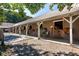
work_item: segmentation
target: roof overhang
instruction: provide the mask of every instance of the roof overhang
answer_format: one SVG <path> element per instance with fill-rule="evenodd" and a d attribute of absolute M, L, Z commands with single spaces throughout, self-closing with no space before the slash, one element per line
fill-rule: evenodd
<path fill-rule="evenodd" d="M 79 7 L 76 7 L 72 8 L 69 12 L 69 9 L 68 11 L 66 7 L 65 10 L 61 11 L 62 12 L 58 11 L 53 11 L 51 12 L 38 17 L 33 18 L 20 22 L 13 25 L 13 27 L 22 25 L 26 24 L 33 23 L 41 21 L 45 21 L 58 19 L 63 17 L 67 17 L 77 15 L 79 15 Z M 53 19 L 50 19 L 51 18 Z"/>

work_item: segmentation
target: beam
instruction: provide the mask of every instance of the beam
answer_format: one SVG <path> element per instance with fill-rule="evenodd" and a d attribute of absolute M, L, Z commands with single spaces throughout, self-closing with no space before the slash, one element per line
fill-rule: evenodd
<path fill-rule="evenodd" d="M 74 23 L 79 17 L 78 15 L 72 22 Z"/>
<path fill-rule="evenodd" d="M 73 35 L 72 28 L 73 30 L 72 23 L 72 16 L 70 16 L 70 44 L 74 43 L 73 42 Z"/>
<path fill-rule="evenodd" d="M 71 22 L 69 21 L 68 21 L 64 16 L 63 19 L 69 23 Z"/>

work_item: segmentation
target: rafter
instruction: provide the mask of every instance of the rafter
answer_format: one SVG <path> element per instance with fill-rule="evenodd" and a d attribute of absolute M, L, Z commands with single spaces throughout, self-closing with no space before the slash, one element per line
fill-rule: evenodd
<path fill-rule="evenodd" d="M 69 23 L 71 22 L 67 20 L 69 19 L 66 19 L 64 16 L 63 19 Z"/>
<path fill-rule="evenodd" d="M 79 17 L 79 16 L 78 16 L 71 22 L 74 23 Z"/>

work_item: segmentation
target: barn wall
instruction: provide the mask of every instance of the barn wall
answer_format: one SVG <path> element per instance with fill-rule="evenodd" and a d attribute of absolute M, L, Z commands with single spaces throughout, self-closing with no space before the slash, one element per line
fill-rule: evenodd
<path fill-rule="evenodd" d="M 64 29 L 60 30 L 60 32 L 54 29 L 54 37 L 63 38 L 64 38 L 64 37 L 68 39 L 69 37 L 69 23 L 66 21 L 62 19 L 57 19 L 63 21 L 63 28 Z M 67 35 L 67 33 L 68 33 L 68 34 Z"/>
<path fill-rule="evenodd" d="M 64 20 L 63 28 L 69 28 L 69 23 L 68 22 Z"/>
<path fill-rule="evenodd" d="M 47 28 L 50 33 L 50 36 L 53 37 L 60 37 L 65 35 L 64 32 L 64 31 L 68 31 L 70 30 L 66 28 L 69 28 L 69 23 L 65 21 L 63 23 L 63 30 L 60 32 L 62 33 L 60 33 L 54 29 L 54 25 L 53 21 L 57 21 L 56 20 L 52 20 L 50 21 L 44 21 L 42 25 L 43 25 L 43 28 Z M 61 20 L 63 19 L 59 19 L 57 20 Z M 52 27 L 52 28 L 51 29 L 51 27 Z"/>
<path fill-rule="evenodd" d="M 69 36 L 69 27 L 70 29 L 69 24 L 68 22 L 64 20 L 63 25 L 63 31 L 64 31 L 66 35 L 67 32 Z"/>
<path fill-rule="evenodd" d="M 37 23 L 32 23 L 28 26 L 32 26 L 32 29 L 31 30 L 27 30 L 29 31 L 29 35 L 33 36 L 37 36 L 38 31 L 36 30 L 38 30 L 37 26 L 38 28 Z"/>
<path fill-rule="evenodd" d="M 74 39 L 78 39 L 79 41 L 79 19 L 77 19 L 73 24 L 73 31 Z"/>
<path fill-rule="evenodd" d="M 44 22 L 43 23 L 43 28 L 47 28 L 50 32 L 51 30 L 51 26 L 53 26 L 53 21 L 46 21 Z"/>
<path fill-rule="evenodd" d="M 44 21 L 42 25 L 44 27 L 42 28 L 47 28 L 50 33 L 50 37 L 51 35 L 53 38 L 53 31 L 54 33 L 54 37 L 56 33 L 56 36 L 61 36 L 59 35 L 58 34 L 55 30 L 56 29 L 52 30 L 54 29 L 50 27 L 54 27 L 53 24 L 53 20 L 50 21 Z M 79 39 L 79 20 L 78 20 L 74 23 L 73 27 L 73 31 L 74 33 L 73 34 L 74 38 Z M 68 32 L 69 34 L 69 23 L 64 20 L 63 25 L 63 30 L 61 30 L 64 32 Z M 29 24 L 33 27 L 31 28 L 37 30 L 37 26 L 38 27 L 36 23 L 31 23 L 33 24 Z M 62 31 L 61 33 L 63 35 Z M 61 20 L 62 20 L 62 19 L 61 18 Z"/>
<path fill-rule="evenodd" d="M 32 25 L 31 23 L 32 29 L 36 29 L 37 28 L 37 24 L 35 23 L 33 23 Z"/>

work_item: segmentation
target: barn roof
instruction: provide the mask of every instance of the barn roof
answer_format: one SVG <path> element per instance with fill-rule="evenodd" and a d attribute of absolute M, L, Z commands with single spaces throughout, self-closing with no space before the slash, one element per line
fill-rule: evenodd
<path fill-rule="evenodd" d="M 50 11 L 50 12 L 38 17 L 33 18 L 20 22 L 15 24 L 14 26 L 23 25 L 24 24 L 36 22 L 41 21 L 45 21 L 50 19 L 47 19 L 52 17 L 52 19 L 57 19 L 61 17 L 68 17 L 70 15 L 79 14 L 78 11 L 79 13 L 79 7 L 78 6 L 71 8 L 70 12 L 67 8 L 67 5 L 61 12 L 59 11 Z"/>

